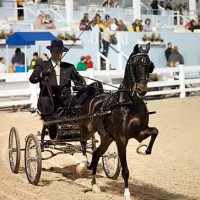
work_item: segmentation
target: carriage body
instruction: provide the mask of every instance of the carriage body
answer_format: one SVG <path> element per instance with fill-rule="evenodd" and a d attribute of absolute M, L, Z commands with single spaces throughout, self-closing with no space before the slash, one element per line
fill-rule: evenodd
<path fill-rule="evenodd" d="M 20 148 L 20 139 L 19 134 L 16 128 L 14 127 L 11 128 L 9 136 L 9 161 L 11 170 L 14 174 L 18 173 L 20 167 L 21 151 L 24 151 L 24 158 L 25 170 L 29 183 L 36 185 L 38 184 L 40 179 L 42 168 L 42 160 L 46 160 L 60 154 L 68 154 L 72 155 L 76 153 L 81 153 L 82 151 L 80 143 L 81 136 L 80 129 L 80 119 L 91 117 L 96 115 L 96 113 L 88 115 L 81 115 L 81 109 L 80 105 L 75 107 L 61 107 L 56 110 L 56 114 L 54 118 L 48 121 L 44 121 L 43 124 L 42 130 L 39 135 L 35 134 L 30 134 L 26 136 L 25 141 L 25 148 Z M 119 175 L 120 167 L 120 163 L 117 164 L 117 168 L 113 169 L 109 169 L 110 167 L 106 161 L 109 156 L 105 154 L 102 158 L 103 162 L 103 168 L 108 178 L 116 179 Z M 87 143 L 87 153 L 91 154 L 96 150 L 98 141 L 93 135 Z M 113 146 L 112 150 L 116 156 L 115 155 L 115 160 L 119 161 L 116 150 Z M 50 132 L 51 127 L 56 127 L 55 132 Z M 110 171 L 112 171 L 114 175 L 109 175 Z"/>

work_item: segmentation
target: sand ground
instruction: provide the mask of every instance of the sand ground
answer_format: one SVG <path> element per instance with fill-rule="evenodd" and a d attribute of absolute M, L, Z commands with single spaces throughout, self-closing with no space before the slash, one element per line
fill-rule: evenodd
<path fill-rule="evenodd" d="M 200 126 L 200 97 L 189 97 L 184 99 L 174 98 L 159 100 L 148 101 L 148 107 L 150 111 L 157 111 L 157 113 L 150 116 L 150 126 L 156 126 L 159 130 L 159 135 L 155 143 L 151 156 L 144 156 L 138 155 L 135 151 L 139 143 L 134 140 L 130 140 L 127 150 L 130 175 L 129 182 L 130 190 L 132 199 L 137 200 L 200 200 L 200 134 L 199 130 Z M 23 158 L 24 154 L 22 150 L 22 156 L 19 174 L 14 174 L 11 172 L 8 160 L 8 138 L 11 127 L 16 127 L 20 136 L 21 148 L 24 148 L 25 137 L 30 133 L 36 134 L 41 131 L 42 123 L 37 115 L 35 116 L 28 112 L 18 112 L 14 113 L 0 112 L 0 200 L 57 200 L 70 199 L 81 200 L 96 199 L 100 200 L 109 199 L 118 200 L 123 199 L 123 181 L 120 175 L 117 181 L 108 179 L 105 174 L 101 169 L 101 161 L 98 172 L 98 182 L 102 189 L 102 193 L 98 194 L 93 193 L 90 189 L 91 176 L 89 171 L 85 177 L 79 177 L 75 171 L 75 166 L 80 160 L 81 155 L 78 153 L 72 156 L 67 154 L 57 156 L 53 158 L 43 162 L 42 172 L 39 184 L 36 186 L 29 184 L 25 174 Z"/>

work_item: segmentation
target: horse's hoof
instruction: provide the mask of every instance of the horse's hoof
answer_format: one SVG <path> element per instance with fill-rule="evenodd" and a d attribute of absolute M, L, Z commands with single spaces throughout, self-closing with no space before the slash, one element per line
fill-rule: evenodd
<path fill-rule="evenodd" d="M 130 192 L 128 188 L 125 188 L 124 197 L 126 200 L 130 200 L 131 199 L 130 196 Z"/>
<path fill-rule="evenodd" d="M 86 172 L 87 168 L 87 163 L 86 162 L 83 162 L 79 163 L 76 167 L 76 171 L 79 176 L 81 176 Z"/>
<path fill-rule="evenodd" d="M 125 196 L 125 200 L 131 200 L 130 196 Z"/>
<path fill-rule="evenodd" d="M 147 145 L 145 144 L 141 144 L 137 147 L 136 152 L 141 155 L 146 155 Z"/>
<path fill-rule="evenodd" d="M 92 191 L 96 193 L 101 193 L 101 191 L 100 187 L 96 184 L 92 185 Z"/>

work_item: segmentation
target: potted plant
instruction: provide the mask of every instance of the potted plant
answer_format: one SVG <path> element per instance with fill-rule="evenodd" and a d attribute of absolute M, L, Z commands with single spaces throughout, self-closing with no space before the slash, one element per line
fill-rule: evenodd
<path fill-rule="evenodd" d="M 63 40 L 64 44 L 73 44 L 74 42 L 80 44 L 80 39 L 76 37 L 77 36 L 73 33 L 74 34 L 70 34 L 66 32 L 64 33 L 59 33 L 57 37 L 58 37 L 59 40 Z"/>
<path fill-rule="evenodd" d="M 157 36 L 155 32 L 152 33 L 152 34 L 148 36 L 147 34 L 144 34 L 142 38 L 142 41 L 146 43 L 146 42 L 159 43 L 163 43 L 164 41 L 161 37 L 161 36 L 159 33 Z"/>
<path fill-rule="evenodd" d="M 6 39 L 12 35 L 13 33 L 12 29 L 9 33 L 6 33 L 2 30 L 0 33 L 0 42 L 1 44 L 5 44 L 6 43 Z"/>

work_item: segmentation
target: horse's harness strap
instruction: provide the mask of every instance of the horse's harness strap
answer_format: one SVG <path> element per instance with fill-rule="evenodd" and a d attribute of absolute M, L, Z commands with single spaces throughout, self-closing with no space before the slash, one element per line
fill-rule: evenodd
<path fill-rule="evenodd" d="M 119 90 L 105 98 L 105 99 L 102 106 L 101 111 L 102 112 L 107 111 L 105 110 L 109 110 L 111 114 L 113 110 L 118 107 L 125 106 L 129 106 L 133 105 L 133 100 L 131 95 L 129 91 L 127 90 Z M 129 95 L 128 96 L 130 99 L 130 101 L 122 102 L 116 101 L 116 99 L 112 97 L 117 93 L 121 93 L 119 92 L 124 92 Z M 105 114 L 104 116 L 103 114 L 101 118 L 103 126 L 105 135 L 106 136 L 110 139 L 113 140 L 115 140 L 113 136 L 108 130 L 105 118 Z M 108 105 L 108 101 L 112 98 L 114 99 L 115 104 L 113 105 Z"/>
<path fill-rule="evenodd" d="M 54 105 L 53 96 L 52 89 L 50 85 L 48 77 L 45 77 L 43 86 L 39 96 L 39 98 L 43 96 L 42 95 L 45 89 L 46 86 L 48 94 L 48 95 L 53 106 L 52 111 L 54 110 Z"/>

